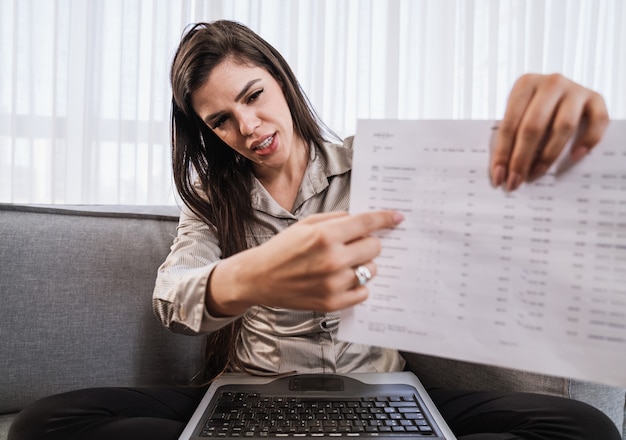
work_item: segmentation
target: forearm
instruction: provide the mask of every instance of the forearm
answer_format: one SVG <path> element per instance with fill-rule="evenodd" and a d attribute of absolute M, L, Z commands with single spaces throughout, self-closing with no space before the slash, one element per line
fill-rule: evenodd
<path fill-rule="evenodd" d="M 209 280 L 215 267 L 221 262 L 221 250 L 211 227 L 199 219 L 187 209 L 183 209 L 179 223 L 177 236 L 174 240 L 168 256 L 158 270 L 153 296 L 153 305 L 154 313 L 164 326 L 173 331 L 189 334 L 206 333 L 216 330 L 231 322 L 234 318 L 215 317 L 208 312 L 205 305 L 206 294 Z"/>
<path fill-rule="evenodd" d="M 218 317 L 238 316 L 242 314 L 250 307 L 254 304 L 254 286 L 259 284 L 263 280 L 254 281 L 254 270 L 250 270 L 249 266 L 246 262 L 251 251 L 245 251 L 223 260 L 213 268 L 211 275 L 209 277 L 205 294 L 205 302 L 207 313 L 213 316 Z"/>
<path fill-rule="evenodd" d="M 160 269 L 153 297 L 153 308 L 155 315 L 162 323 L 166 327 L 172 331 L 185 334 L 203 334 L 210 333 L 232 322 L 238 316 L 216 316 L 208 312 L 205 305 L 205 294 L 210 276 L 216 263 L 206 267 L 191 270 L 187 269 L 184 274 L 177 274 L 175 270 L 171 271 Z"/>

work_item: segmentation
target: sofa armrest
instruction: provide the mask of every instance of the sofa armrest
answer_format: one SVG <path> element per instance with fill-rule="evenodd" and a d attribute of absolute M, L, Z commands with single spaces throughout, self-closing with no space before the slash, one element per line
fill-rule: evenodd
<path fill-rule="evenodd" d="M 178 215 L 178 207 L 37 207 L 0 204 L 0 303 L 0 354 L 0 414 L 16 411 L 38 398 L 71 389 L 99 386 L 126 386 L 185 383 L 200 369 L 203 339 L 173 334 L 166 330 L 153 315 L 151 298 L 157 269 L 168 253 L 176 230 Z"/>

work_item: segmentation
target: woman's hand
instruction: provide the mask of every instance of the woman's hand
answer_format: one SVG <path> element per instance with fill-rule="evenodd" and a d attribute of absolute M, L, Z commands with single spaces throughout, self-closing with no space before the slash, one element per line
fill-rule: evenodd
<path fill-rule="evenodd" d="M 546 75 L 528 74 L 521 77 L 515 84 L 511 92 L 504 117 L 499 127 L 494 151 L 491 158 L 490 173 L 492 184 L 496 187 L 504 184 L 506 191 L 514 191 L 523 181 L 530 181 L 543 175 L 558 157 L 568 141 L 575 136 L 570 153 L 572 161 L 577 161 L 584 156 L 599 142 L 609 121 L 608 114 L 603 98 L 597 93 L 571 81 L 559 74 Z"/>
<path fill-rule="evenodd" d="M 381 211 L 351 215 L 341 212 L 318 214 L 309 217 L 286 229 L 262 245 L 242 252 L 220 262 L 214 269 L 207 294 L 207 309 L 215 316 L 240 314 L 252 305 L 259 304 L 295 309 L 326 311 L 339 310 L 363 301 L 368 295 L 367 287 L 359 284 L 355 274 L 355 267 L 365 265 L 372 274 L 376 275 L 376 266 L 372 260 L 380 253 L 381 247 L 378 239 L 370 235 L 373 231 L 395 227 L 403 218 L 400 214 L 388 211 Z"/>

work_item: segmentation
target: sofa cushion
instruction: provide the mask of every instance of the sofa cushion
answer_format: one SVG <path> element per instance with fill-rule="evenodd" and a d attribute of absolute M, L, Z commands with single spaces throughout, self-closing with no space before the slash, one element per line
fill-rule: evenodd
<path fill-rule="evenodd" d="M 410 369 L 416 373 L 424 385 L 428 388 L 445 388 L 462 389 L 470 391 L 534 392 L 564 397 L 569 397 L 570 379 L 550 376 L 517 370 L 450 359 L 412 353 L 402 353 Z"/>
<path fill-rule="evenodd" d="M 172 207 L 128 211 L 125 207 L 75 207 L 71 208 L 0 205 L 0 302 L 0 397 L 0 414 L 15 411 L 38 398 L 72 389 L 96 386 L 121 386 L 186 383 L 200 368 L 202 338 L 172 334 L 161 325 L 152 313 L 151 296 L 158 266 L 165 259 L 174 236 L 178 218 L 178 208 Z"/>

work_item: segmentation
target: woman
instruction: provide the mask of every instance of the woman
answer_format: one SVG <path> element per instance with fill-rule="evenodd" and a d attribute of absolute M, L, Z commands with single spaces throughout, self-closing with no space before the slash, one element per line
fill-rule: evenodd
<path fill-rule="evenodd" d="M 174 174 L 177 189 L 185 205 L 171 252 L 159 271 L 154 294 L 154 311 L 168 329 L 191 334 L 208 334 L 206 380 L 227 369 L 253 373 L 397 371 L 405 366 L 397 351 L 336 341 L 339 310 L 363 301 L 368 295 L 366 280 L 377 273 L 374 260 L 381 246 L 370 234 L 379 229 L 395 227 L 403 218 L 396 212 L 380 212 L 346 215 L 349 199 L 352 139 L 334 145 L 325 139 L 329 133 L 316 118 L 287 63 L 274 48 L 244 26 L 226 21 L 195 25 L 182 40 L 172 65 L 172 130 Z M 525 181 L 540 177 L 556 158 L 583 119 L 588 122 L 572 148 L 573 159 L 581 159 L 599 140 L 609 119 L 601 96 L 560 76 L 525 75 L 515 85 L 497 138 L 497 146 L 489 165 L 493 185 L 512 191 Z M 85 389 L 44 399 L 23 412 L 15 423 L 9 439 L 137 438 L 176 439 L 206 388 Z M 530 394 L 469 393 L 451 390 L 428 390 L 459 439 L 556 439 L 621 438 L 612 422 L 600 412 L 578 401 Z"/>

